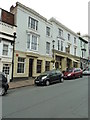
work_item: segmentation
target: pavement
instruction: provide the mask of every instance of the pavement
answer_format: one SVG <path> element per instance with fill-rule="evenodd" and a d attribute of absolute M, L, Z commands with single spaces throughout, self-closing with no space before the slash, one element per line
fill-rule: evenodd
<path fill-rule="evenodd" d="M 9 85 L 9 89 L 14 89 L 23 87 L 30 86 L 34 85 L 34 78 L 31 78 L 27 80 L 21 80 L 15 81 L 8 83 Z"/>

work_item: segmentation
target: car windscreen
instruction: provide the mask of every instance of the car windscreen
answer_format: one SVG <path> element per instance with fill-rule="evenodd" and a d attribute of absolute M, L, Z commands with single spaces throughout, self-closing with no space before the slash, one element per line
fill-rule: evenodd
<path fill-rule="evenodd" d="M 70 68 L 65 71 L 67 72 L 73 72 L 73 70 L 74 69 Z"/>
<path fill-rule="evenodd" d="M 48 72 L 44 72 L 39 75 L 44 76 L 48 74 Z"/>

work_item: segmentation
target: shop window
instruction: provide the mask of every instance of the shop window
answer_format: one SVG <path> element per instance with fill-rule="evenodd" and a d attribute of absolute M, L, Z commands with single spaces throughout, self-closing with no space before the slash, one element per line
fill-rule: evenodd
<path fill-rule="evenodd" d="M 51 62 L 47 61 L 45 63 L 45 71 L 49 71 L 50 69 L 50 63 Z"/>
<path fill-rule="evenodd" d="M 37 60 L 37 73 L 41 73 L 42 64 L 42 60 Z"/>
<path fill-rule="evenodd" d="M 24 73 L 25 65 L 25 58 L 23 58 L 19 57 L 18 60 L 17 73 Z"/>

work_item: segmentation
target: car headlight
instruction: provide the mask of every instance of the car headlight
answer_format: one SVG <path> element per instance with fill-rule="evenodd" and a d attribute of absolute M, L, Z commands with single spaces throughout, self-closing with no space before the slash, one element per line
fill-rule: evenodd
<path fill-rule="evenodd" d="M 42 76 L 42 80 L 46 79 L 47 77 L 48 76 L 44 76 L 43 78 Z"/>
<path fill-rule="evenodd" d="M 71 74 L 68 74 L 68 76 L 71 76 Z"/>

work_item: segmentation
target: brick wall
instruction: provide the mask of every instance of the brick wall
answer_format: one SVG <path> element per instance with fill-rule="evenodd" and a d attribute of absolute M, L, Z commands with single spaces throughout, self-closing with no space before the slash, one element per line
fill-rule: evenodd
<path fill-rule="evenodd" d="M 4 10 L 2 10 L 2 16 L 1 14 L 2 18 L 1 16 L 2 22 L 8 23 L 6 24 L 14 25 L 14 15 L 11 13 Z"/>

